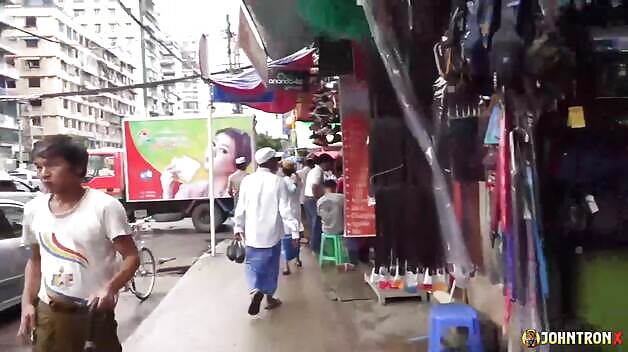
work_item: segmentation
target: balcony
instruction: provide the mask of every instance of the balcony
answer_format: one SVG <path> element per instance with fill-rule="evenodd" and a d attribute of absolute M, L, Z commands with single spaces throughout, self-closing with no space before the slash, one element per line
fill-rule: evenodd
<path fill-rule="evenodd" d="M 0 60 L 0 76 L 2 76 L 10 78 L 14 80 L 18 80 L 20 77 L 19 73 L 16 67 L 13 65 L 8 64 L 5 60 Z"/>

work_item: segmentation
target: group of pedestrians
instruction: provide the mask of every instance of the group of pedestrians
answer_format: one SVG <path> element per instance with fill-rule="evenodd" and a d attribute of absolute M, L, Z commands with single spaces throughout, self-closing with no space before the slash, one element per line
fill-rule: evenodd
<path fill-rule="evenodd" d="M 44 138 L 35 148 L 33 159 L 47 192 L 26 205 L 23 226 L 23 243 L 31 248 L 31 256 L 25 269 L 25 284 L 22 299 L 22 315 L 18 336 L 39 352 L 57 351 L 82 352 L 89 332 L 88 307 L 96 308 L 92 339 L 98 351 L 114 352 L 122 350 L 116 331 L 114 308 L 118 299 L 118 293 L 133 276 L 139 265 L 139 256 L 127 222 L 126 211 L 118 200 L 104 193 L 84 188 L 82 182 L 87 170 L 88 154 L 85 148 L 68 136 L 58 135 Z M 306 214 L 311 249 L 318 255 L 320 248 L 321 231 L 338 234 L 344 230 L 343 197 L 336 193 L 335 181 L 325 181 L 323 172 L 332 170 L 335 161 L 327 154 L 306 160 L 306 167 L 297 172 L 295 163 L 290 161 L 281 162 L 281 154 L 270 148 L 261 148 L 254 155 L 258 168 L 250 176 L 245 170 L 250 160 L 236 159 L 237 171 L 228 179 L 228 190 L 235 202 L 234 231 L 236 239 L 244 241 L 246 248 L 246 277 L 252 298 L 248 309 L 250 315 L 258 314 L 264 299 L 268 310 L 279 307 L 282 302 L 275 297 L 278 283 L 282 246 L 285 260 L 284 274 L 291 274 L 290 260 L 300 266 L 299 250 L 302 226 L 302 211 Z M 116 262 L 116 255 L 121 255 L 122 263 Z M 281 167 L 283 176 L 276 175 Z"/>
<path fill-rule="evenodd" d="M 328 154 L 322 154 L 318 157 L 307 156 L 304 169 L 297 171 L 295 162 L 285 160 L 281 163 L 281 154 L 270 148 L 263 148 L 254 153 L 258 168 L 254 173 L 243 178 L 240 185 L 234 216 L 234 232 L 236 239 L 244 241 L 246 248 L 245 270 L 251 296 L 248 313 L 255 316 L 260 312 L 262 300 L 266 297 L 266 309 L 273 309 L 281 306 L 281 301 L 274 296 L 277 289 L 282 252 L 284 256 L 283 275 L 291 274 L 291 262 L 296 261 L 297 266 L 302 266 L 299 258 L 301 233 L 304 230 L 302 212 L 307 223 L 310 248 L 317 257 L 321 250 L 321 232 L 340 236 L 344 231 L 344 195 L 337 193 L 337 183 L 332 180 L 325 180 L 325 172 L 334 171 L 335 160 Z"/>

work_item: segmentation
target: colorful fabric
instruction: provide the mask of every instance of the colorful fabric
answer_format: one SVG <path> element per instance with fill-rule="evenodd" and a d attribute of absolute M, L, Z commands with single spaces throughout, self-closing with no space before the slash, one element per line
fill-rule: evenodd
<path fill-rule="evenodd" d="M 254 68 L 244 70 L 240 73 L 235 75 L 231 74 L 222 74 L 209 77 L 214 85 L 214 102 L 233 103 L 242 103 L 252 108 L 271 113 L 285 113 L 294 109 L 297 103 L 299 93 L 294 91 L 278 90 L 272 91 L 267 89 L 261 77 Z M 313 64 L 313 49 L 303 49 L 295 53 L 284 58 L 273 61 L 269 64 L 269 68 L 285 68 L 285 69 L 306 71 L 310 69 Z"/>
<path fill-rule="evenodd" d="M 53 256 L 60 259 L 76 263 L 85 268 L 86 268 L 89 262 L 81 253 L 72 250 L 68 248 L 61 244 L 54 233 L 38 233 L 38 240 L 42 247 L 46 251 Z"/>
<path fill-rule="evenodd" d="M 246 255 L 245 268 L 247 281 L 251 292 L 259 291 L 267 295 L 274 295 L 277 289 L 278 283 L 278 278 L 280 267 L 281 243 L 280 241 L 276 245 L 270 248 L 257 248 L 246 246 Z"/>

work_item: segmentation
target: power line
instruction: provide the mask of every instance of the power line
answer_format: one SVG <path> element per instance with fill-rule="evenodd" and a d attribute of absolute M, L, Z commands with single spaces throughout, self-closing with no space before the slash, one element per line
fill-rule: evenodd
<path fill-rule="evenodd" d="M 163 42 L 159 39 L 153 34 L 151 29 L 145 25 L 138 19 L 133 15 L 130 9 L 125 6 L 122 0 L 116 0 L 122 8 L 133 21 L 154 40 L 160 44 L 167 52 L 189 69 L 191 69 L 195 74 L 200 76 L 200 72 L 197 71 L 195 67 L 191 66 L 188 62 L 179 57 Z M 141 0 L 139 1 L 145 1 Z"/>
<path fill-rule="evenodd" d="M 9 96 L 0 96 L 0 101 L 17 101 L 37 99 L 44 99 L 71 96 L 75 96 L 98 95 L 98 94 L 115 92 L 143 88 L 153 88 L 162 85 L 166 85 L 188 80 L 200 79 L 200 75 L 194 75 L 164 80 L 141 83 L 116 87 L 111 87 L 69 92 L 50 93 L 28 96 L 24 97 L 24 96 L 15 97 Z M 211 74 L 229 73 L 227 71 L 222 71 Z"/>
<path fill-rule="evenodd" d="M 76 49 L 78 49 L 69 44 L 56 40 L 52 39 L 26 30 L 12 25 L 7 23 L 3 24 L 10 28 L 14 29 L 37 38 L 50 42 L 68 46 Z"/>
<path fill-rule="evenodd" d="M 104 93 L 108 93 L 143 88 L 151 88 L 175 83 L 188 80 L 194 80 L 202 78 L 200 74 L 195 74 L 195 75 L 176 78 L 166 80 L 154 81 L 122 86 L 83 90 L 82 91 L 66 92 L 50 93 L 35 95 L 24 97 L 0 96 L 0 101 L 19 101 L 37 99 L 44 99 L 69 96 L 77 96 L 96 95 Z M 212 76 L 215 75 L 231 73 L 231 70 L 224 70 L 222 71 L 213 72 L 208 75 Z M 252 68 L 252 66 L 247 66 L 243 68 Z M 210 79 L 207 83 L 213 83 Z"/>

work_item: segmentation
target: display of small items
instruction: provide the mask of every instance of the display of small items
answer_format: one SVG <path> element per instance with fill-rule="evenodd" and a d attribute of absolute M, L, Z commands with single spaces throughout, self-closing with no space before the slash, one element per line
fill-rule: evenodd
<path fill-rule="evenodd" d="M 401 274 L 399 265 L 388 269 L 381 266 L 377 272 L 375 268 L 373 268 L 370 275 L 365 273 L 365 281 L 370 285 L 381 304 L 386 304 L 387 299 L 417 297 L 422 301 L 428 302 L 430 299 L 430 294 L 435 291 L 441 291 L 448 292 L 450 287 L 449 276 L 444 269 L 434 270 L 426 269 L 422 272 L 418 270 L 415 272 L 406 269 L 404 274 Z M 430 274 L 432 271 L 434 275 Z"/>
<path fill-rule="evenodd" d="M 310 128 L 313 134 L 310 137 L 315 145 L 324 146 L 338 143 L 342 141 L 340 124 L 340 118 L 336 100 L 337 90 L 333 88 L 337 85 L 337 82 L 322 82 L 321 89 L 314 94 L 309 116 L 313 122 Z"/>

